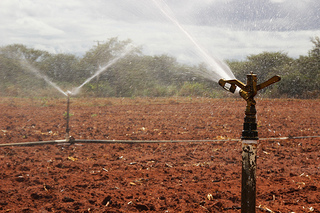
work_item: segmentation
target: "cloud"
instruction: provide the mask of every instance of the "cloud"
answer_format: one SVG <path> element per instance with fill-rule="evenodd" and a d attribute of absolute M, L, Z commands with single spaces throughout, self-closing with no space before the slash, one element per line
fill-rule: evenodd
<path fill-rule="evenodd" d="M 38 48 L 55 53 L 71 53 L 79 55 L 83 54 L 99 41 L 105 41 L 112 37 L 117 37 L 121 40 L 132 39 L 134 44 L 143 46 L 145 54 L 168 54 L 176 57 L 181 61 L 188 63 L 196 63 L 203 60 L 197 53 L 194 46 L 182 32 L 164 16 L 152 0 L 94 0 L 90 1 L 82 0 L 57 0 L 53 1 L 45 0 L 0 0 L 0 46 L 16 43 L 21 43 L 34 48 Z M 266 51 L 280 51 L 287 52 L 289 56 L 296 57 L 302 54 L 306 54 L 312 45 L 310 38 L 320 34 L 319 18 L 320 2 L 316 0 L 245 0 L 241 1 L 235 0 L 162 0 L 169 5 L 171 13 L 207 52 L 222 59 L 243 59 L 250 54 L 256 54 Z"/>
<path fill-rule="evenodd" d="M 217 26 L 228 26 L 231 28 L 247 30 L 258 30 L 279 31 L 302 30 L 319 29 L 319 24 L 320 18 L 319 14 L 320 8 L 320 2 L 316 0 L 303 1 L 297 0 L 276 1 L 266 0 L 244 0 L 240 1 L 236 0 L 230 0 L 228 1 L 216 1 L 207 6 L 200 9 L 197 13 L 196 19 L 198 24 L 202 25 Z"/>
<path fill-rule="evenodd" d="M 18 31 L 20 31 L 20 33 L 29 33 L 34 35 L 47 36 L 60 36 L 64 34 L 64 31 L 63 31 L 52 26 L 38 19 L 36 19 L 29 17 L 24 17 L 26 18 L 21 18 L 16 20 L 16 24 L 14 29 L 13 27 L 13 30 Z"/>

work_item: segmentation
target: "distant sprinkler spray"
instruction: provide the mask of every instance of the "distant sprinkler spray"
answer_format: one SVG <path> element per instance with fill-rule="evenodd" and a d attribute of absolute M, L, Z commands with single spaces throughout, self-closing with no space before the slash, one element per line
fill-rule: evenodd
<path fill-rule="evenodd" d="M 27 70 L 35 75 L 39 78 L 43 79 L 47 83 L 54 88 L 64 95 L 67 96 L 68 96 L 67 93 L 66 93 L 56 84 L 49 79 L 46 75 L 43 74 L 42 75 L 40 71 L 31 65 L 28 61 L 24 59 L 25 60 L 20 60 L 21 65 L 27 68 Z"/>
<path fill-rule="evenodd" d="M 242 140 L 242 178 L 241 201 L 241 213 L 254 213 L 256 206 L 256 151 L 257 147 L 258 135 L 256 119 L 256 107 L 255 109 L 256 102 L 254 98 L 258 91 L 268 86 L 281 80 L 280 76 L 275 76 L 263 83 L 257 85 L 257 75 L 252 73 L 247 75 L 247 83 L 246 85 L 238 80 L 228 80 L 220 79 L 218 84 L 228 91 L 232 92 L 239 91 L 240 96 L 246 100 L 247 104 L 246 108 L 243 128 L 241 140 Z M 236 88 L 239 86 L 240 90 Z"/>
<path fill-rule="evenodd" d="M 77 95 L 80 91 L 81 88 L 86 84 L 91 81 L 91 80 L 107 70 L 108 68 L 114 64 L 119 60 L 123 58 L 131 52 L 133 51 L 133 47 L 127 47 L 127 49 L 120 55 L 116 57 L 110 61 L 104 66 L 103 67 L 99 66 L 99 68 L 92 76 L 87 79 L 79 86 L 73 89 L 72 92 L 73 95 Z M 70 93 L 71 95 L 71 92 Z"/>

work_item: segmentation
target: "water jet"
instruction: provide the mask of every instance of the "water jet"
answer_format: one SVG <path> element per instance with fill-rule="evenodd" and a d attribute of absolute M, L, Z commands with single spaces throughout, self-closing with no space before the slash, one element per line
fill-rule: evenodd
<path fill-rule="evenodd" d="M 49 79 L 47 76 L 43 74 L 37 69 L 33 66 L 25 59 L 21 60 L 20 59 L 20 64 L 28 69 L 26 70 L 32 73 L 37 77 L 42 79 L 51 86 L 57 90 L 61 93 L 66 96 L 68 96 L 68 94 L 62 90 L 59 86 Z"/>
<path fill-rule="evenodd" d="M 228 65 L 223 62 L 215 57 L 213 57 L 207 52 L 205 48 L 203 48 L 195 38 L 194 36 L 193 36 L 180 24 L 171 11 L 169 6 L 167 5 L 165 1 L 161 0 L 153 0 L 154 3 L 161 12 L 166 17 L 185 35 L 190 41 L 192 43 L 199 54 L 205 61 L 206 64 L 210 66 L 209 73 L 207 72 L 203 72 L 199 73 L 201 74 L 206 78 L 213 81 L 218 81 L 220 77 L 224 78 L 229 79 L 235 78 L 235 77 Z"/>
<path fill-rule="evenodd" d="M 79 86 L 75 88 L 73 88 L 72 92 L 69 94 L 77 95 L 80 91 L 82 87 L 100 74 L 106 71 L 108 68 L 127 55 L 131 52 L 132 52 L 133 48 L 131 47 L 129 48 L 128 48 L 120 55 L 116 57 L 111 60 L 105 65 L 103 67 L 99 66 L 99 68 L 92 76 L 88 78 Z"/>

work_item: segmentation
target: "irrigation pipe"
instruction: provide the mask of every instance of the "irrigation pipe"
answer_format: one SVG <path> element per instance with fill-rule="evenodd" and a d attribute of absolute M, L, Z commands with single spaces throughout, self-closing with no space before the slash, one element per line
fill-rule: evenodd
<path fill-rule="evenodd" d="M 104 144 L 121 143 L 131 144 L 138 143 L 191 143 L 212 142 L 222 142 L 235 141 L 239 141 L 242 139 L 227 139 L 205 140 L 100 140 L 80 139 L 77 139 L 73 140 L 56 140 L 46 141 L 28 142 L 12 143 L 0 144 L 0 147 L 13 146 L 29 146 L 51 144 L 57 144 L 64 145 L 64 144 L 68 145 L 76 143 L 100 143 Z M 320 138 L 320 136 L 299 136 L 293 137 L 289 136 L 289 137 L 267 138 L 259 138 L 260 141 L 277 140 L 282 140 L 299 139 L 316 138 Z"/>

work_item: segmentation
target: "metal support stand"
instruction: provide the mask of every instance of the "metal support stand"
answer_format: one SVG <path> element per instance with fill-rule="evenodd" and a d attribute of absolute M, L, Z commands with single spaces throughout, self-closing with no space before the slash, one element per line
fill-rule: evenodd
<path fill-rule="evenodd" d="M 262 89 L 276 82 L 280 81 L 281 78 L 279 76 L 275 76 L 265 82 L 261 84 L 257 85 L 257 76 L 251 72 L 251 73 L 247 75 L 247 83 L 246 85 L 236 79 L 234 80 L 228 80 L 220 79 L 218 83 L 225 89 L 233 93 L 236 91 L 236 86 L 241 88 L 239 92 L 240 96 L 246 100 L 247 104 L 246 108 L 243 128 L 241 140 L 242 142 L 242 177 L 241 200 L 241 213 L 255 213 L 256 205 L 256 159 L 257 149 L 258 135 L 256 119 L 256 109 L 255 107 L 256 103 L 254 97 L 257 93 L 257 91 Z"/>
<path fill-rule="evenodd" d="M 241 138 L 242 144 L 242 177 L 241 200 L 241 213 L 251 213 L 255 212 L 256 202 L 256 159 L 258 135 L 257 129 L 256 118 L 256 110 L 254 105 L 252 106 L 247 106 L 245 116 L 244 123 L 244 127 Z"/>
<path fill-rule="evenodd" d="M 68 93 L 67 100 L 67 105 L 66 120 L 66 140 L 68 141 L 70 136 L 69 135 L 70 130 L 69 125 L 69 116 L 70 118 L 69 113 L 70 98 Z"/>

